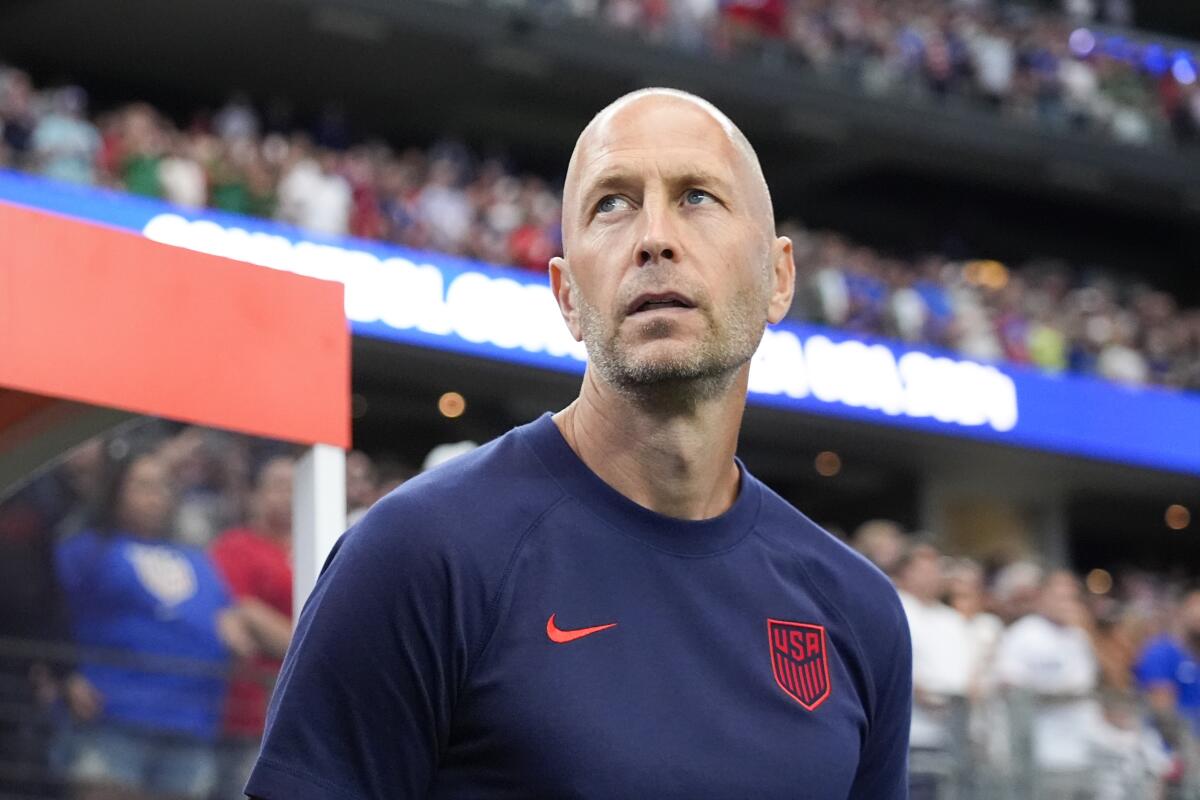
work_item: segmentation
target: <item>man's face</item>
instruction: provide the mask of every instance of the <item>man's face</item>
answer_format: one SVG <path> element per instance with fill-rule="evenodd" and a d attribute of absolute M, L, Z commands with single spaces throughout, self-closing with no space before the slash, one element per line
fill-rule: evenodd
<path fill-rule="evenodd" d="M 286 458 L 276 458 L 264 466 L 260 474 L 256 500 L 260 511 L 268 525 L 276 529 L 287 529 L 291 527 L 292 517 L 292 499 L 294 475 L 294 466 L 291 460 Z"/>
<path fill-rule="evenodd" d="M 903 588 L 922 600 L 931 601 L 939 597 L 944 587 L 944 577 L 941 567 L 941 555 L 933 547 L 922 547 L 919 553 L 912 557 L 903 576 Z"/>
<path fill-rule="evenodd" d="M 791 299 L 791 242 L 774 238 L 768 198 L 746 156 L 718 121 L 697 105 L 678 98 L 651 96 L 638 99 L 597 122 L 582 138 L 568 178 L 563 211 L 565 259 L 551 262 L 552 282 L 572 334 L 586 343 L 592 365 L 607 382 L 621 389 L 728 376 L 752 357 L 767 322 L 781 319 Z"/>
<path fill-rule="evenodd" d="M 1078 584 L 1073 577 L 1065 573 L 1058 573 L 1048 578 L 1042 592 L 1041 603 L 1043 616 L 1060 625 L 1067 625 L 1077 621 L 1080 613 L 1081 598 Z"/>

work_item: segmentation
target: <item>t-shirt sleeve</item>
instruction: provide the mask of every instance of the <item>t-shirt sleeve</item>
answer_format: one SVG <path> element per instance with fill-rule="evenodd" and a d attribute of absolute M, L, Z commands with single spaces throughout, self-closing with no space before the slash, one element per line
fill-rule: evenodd
<path fill-rule="evenodd" d="M 1168 683 L 1174 685 L 1175 677 L 1178 666 L 1177 659 L 1170 645 L 1162 641 L 1153 643 L 1145 649 L 1135 667 L 1135 674 L 1140 685 L 1144 688 L 1149 688 L 1157 684 Z"/>
<path fill-rule="evenodd" d="M 261 754 L 245 791 L 252 796 L 272 800 L 360 799 L 426 797 L 440 753 L 447 740 L 456 695 L 466 676 L 467 632 L 478 628 L 461 617 L 463 585 L 451 547 L 440 545 L 440 526 L 401 510 L 391 498 L 379 504 L 338 542 L 303 610 L 269 708 Z"/>
<path fill-rule="evenodd" d="M 849 796 L 851 800 L 906 800 L 908 796 L 908 755 L 913 689 L 912 647 L 907 619 L 897 598 L 888 606 L 889 611 L 881 623 L 880 635 L 863 640 L 873 649 L 869 656 L 875 690 L 874 706 L 855 779 Z"/>

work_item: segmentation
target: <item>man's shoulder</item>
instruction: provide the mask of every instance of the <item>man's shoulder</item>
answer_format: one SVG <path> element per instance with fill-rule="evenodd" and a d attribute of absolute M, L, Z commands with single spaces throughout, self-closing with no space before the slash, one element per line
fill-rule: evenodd
<path fill-rule="evenodd" d="M 347 533 L 345 539 L 363 538 L 384 551 L 433 551 L 446 555 L 487 555 L 508 552 L 534 523 L 564 496 L 560 488 L 525 441 L 522 428 L 517 428 L 493 441 L 407 481 L 376 503 Z"/>
<path fill-rule="evenodd" d="M 780 547 L 788 548 L 817 591 L 825 600 L 833 613 L 840 615 L 867 648 L 873 638 L 881 648 L 890 646 L 897 635 L 907 636 L 906 616 L 896 589 L 888 577 L 867 559 L 818 525 L 773 491 L 764 487 L 764 506 L 759 525 L 760 534 Z"/>
<path fill-rule="evenodd" d="M 793 548 L 805 569 L 827 594 L 835 595 L 838 600 L 862 600 L 869 614 L 870 604 L 884 601 L 900 610 L 900 599 L 890 579 L 866 558 L 827 531 L 769 488 L 764 487 L 764 507 L 760 525 L 760 533 L 783 546 Z"/>

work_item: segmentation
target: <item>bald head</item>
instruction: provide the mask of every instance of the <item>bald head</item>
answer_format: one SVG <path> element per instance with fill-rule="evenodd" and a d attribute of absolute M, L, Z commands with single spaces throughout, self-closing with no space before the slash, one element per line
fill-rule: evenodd
<path fill-rule="evenodd" d="M 563 209 L 564 246 L 569 256 L 572 231 L 587 202 L 588 183 L 602 171 L 604 159 L 626 152 L 648 149 L 647 145 L 656 143 L 711 152 L 718 156 L 730 171 L 731 186 L 766 236 L 773 238 L 775 234 L 773 210 L 768 187 L 755 151 L 743 133 L 725 114 L 707 100 L 687 92 L 666 88 L 645 88 L 622 96 L 596 114 L 579 136 L 571 157 L 565 181 Z"/>
<path fill-rule="evenodd" d="M 597 115 L 580 135 L 569 166 L 563 200 L 563 254 L 549 263 L 551 285 L 571 334 L 588 345 L 589 373 L 616 390 L 644 397 L 643 392 L 667 391 L 672 398 L 717 396 L 743 381 L 766 324 L 780 321 L 790 305 L 795 273 L 790 240 L 775 235 L 770 198 L 755 152 L 734 124 L 706 100 L 675 90 L 648 89 L 622 97 Z"/>

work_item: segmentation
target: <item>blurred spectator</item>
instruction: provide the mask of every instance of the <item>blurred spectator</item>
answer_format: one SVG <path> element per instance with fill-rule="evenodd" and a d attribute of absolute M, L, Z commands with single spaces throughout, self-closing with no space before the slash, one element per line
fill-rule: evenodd
<path fill-rule="evenodd" d="M 1164 787 L 1163 780 L 1172 771 L 1172 763 L 1158 735 L 1140 720 L 1138 700 L 1131 693 L 1109 691 L 1101 696 L 1102 715 L 1097 725 L 1088 732 L 1089 746 L 1089 761 L 1092 765 L 1091 785 L 1094 793 L 1088 795 L 1095 800 L 1127 800 L 1131 798 L 1160 798 Z"/>
<path fill-rule="evenodd" d="M 1013 39 L 1008 36 L 998 24 L 991 24 L 979 28 L 969 39 L 967 45 L 969 49 L 976 78 L 983 96 L 994 106 L 1000 107 L 1012 91 L 1016 67 L 1016 56 Z"/>
<path fill-rule="evenodd" d="M 196 427 L 187 427 L 161 444 L 159 451 L 176 484 L 179 497 L 174 525 L 176 538 L 180 541 L 206 548 L 219 532 L 245 517 L 250 456 L 245 441 L 226 432 Z"/>
<path fill-rule="evenodd" d="M 361 451 L 353 451 L 347 455 L 346 473 L 347 477 L 347 488 L 348 526 L 353 526 L 362 518 L 372 505 L 416 474 L 416 470 L 402 462 L 386 456 L 377 462 Z"/>
<path fill-rule="evenodd" d="M 1029 561 L 1018 561 L 1004 567 L 997 572 L 993 584 L 993 601 L 995 611 L 1005 625 L 1010 625 L 1035 610 L 1043 578 L 1043 572 L 1040 566 Z"/>
<path fill-rule="evenodd" d="M 126 456 L 112 471 L 100 501 L 95 527 L 63 540 L 56 552 L 57 573 L 68 603 L 74 639 L 82 648 L 78 670 L 65 680 L 66 702 L 76 722 L 66 743 L 66 773 L 79 798 L 129 798 L 167 794 L 178 797 L 205 798 L 217 776 L 213 748 L 226 686 L 224 673 L 230 652 L 249 655 L 255 647 L 240 615 L 229 607 L 230 597 L 212 564 L 202 552 L 170 541 L 175 498 L 169 470 L 160 457 L 149 453 Z"/>
<path fill-rule="evenodd" d="M 1003 686 L 1029 693 L 1032 698 L 1032 753 L 1046 796 L 1070 798 L 1090 788 L 1088 734 L 1099 723 L 1100 713 L 1092 694 L 1097 688 L 1097 664 L 1090 640 L 1082 627 L 1086 613 L 1081 600 L 1078 580 L 1069 573 L 1057 570 L 1046 577 L 1039 591 L 1037 611 L 1016 621 L 1001 639 L 997 650 L 995 675 Z"/>
<path fill-rule="evenodd" d="M 346 475 L 346 490 L 348 514 L 348 525 L 353 525 L 362 517 L 378 497 L 377 490 L 377 478 L 374 463 L 366 453 L 356 450 L 347 454 L 345 467 Z"/>
<path fill-rule="evenodd" d="M 970 682 L 970 695 L 977 697 L 984 691 L 985 666 L 992 662 L 999 639 L 1004 631 L 1004 624 L 999 617 L 986 610 L 987 606 L 983 570 L 979 564 L 969 559 L 957 559 L 950 564 L 946 576 L 946 587 L 949 606 L 959 613 L 965 621 L 970 649 L 970 660 L 972 667 Z"/>
<path fill-rule="evenodd" d="M 893 575 L 905 547 L 905 538 L 902 528 L 894 521 L 877 519 L 864 522 L 855 529 L 850 541 L 851 546 L 889 576 Z"/>
<path fill-rule="evenodd" d="M 376 463 L 377 482 L 376 487 L 376 500 L 380 499 L 390 493 L 416 474 L 416 470 L 410 465 L 394 459 L 384 458 Z"/>
<path fill-rule="evenodd" d="M 211 159 L 203 154 L 208 148 L 208 140 L 202 136 L 191 139 L 180 133 L 174 133 L 169 138 L 168 152 L 160 164 L 159 179 L 165 200 L 185 208 L 200 208 L 206 205 L 208 197 L 207 177 L 203 165 Z"/>
<path fill-rule="evenodd" d="M 213 129 L 216 134 L 227 142 L 254 139 L 258 137 L 260 125 L 258 115 L 245 93 L 234 93 L 226 104 L 213 118 Z"/>
<path fill-rule="evenodd" d="M 338 172 L 339 155 L 327 150 L 311 156 L 302 140 L 294 140 L 293 147 L 296 151 L 295 159 L 279 184 L 279 218 L 318 233 L 332 235 L 345 235 L 348 231 L 353 196 L 349 182 Z"/>
<path fill-rule="evenodd" d="M 447 156 L 433 158 L 430 162 L 427 182 L 417 198 L 417 206 L 428 227 L 431 236 L 430 245 L 435 249 L 453 253 L 461 253 L 471 226 L 472 212 L 468 194 L 463 190 L 463 166 L 460 159 Z"/>
<path fill-rule="evenodd" d="M 910 744 L 913 751 L 910 766 L 910 786 L 913 800 L 936 799 L 939 795 L 938 780 L 947 770 L 938 763 L 938 756 L 946 756 L 952 764 L 961 760 L 954 757 L 961 742 L 955 739 L 954 731 L 964 729 L 969 684 L 977 668 L 973 661 L 974 652 L 965 618 L 940 600 L 946 590 L 940 553 L 931 545 L 916 540 L 907 547 L 895 566 L 896 583 L 912 636 L 914 695 Z"/>
<path fill-rule="evenodd" d="M 31 147 L 33 132 L 37 123 L 34 106 L 33 83 L 25 72 L 0 65 L 0 133 L 5 161 L 19 168 L 27 168 L 26 159 Z"/>
<path fill-rule="evenodd" d="M 1171 628 L 1147 643 L 1138 660 L 1135 671 L 1139 686 L 1146 694 L 1154 721 L 1165 742 L 1177 751 L 1186 731 L 1180 729 L 1186 726 L 1192 736 L 1200 737 L 1200 588 L 1194 588 L 1183 597 Z"/>
<path fill-rule="evenodd" d="M 69 661 L 52 658 L 48 647 L 69 640 L 69 626 L 54 570 L 54 532 L 80 504 L 96 500 L 94 482 L 74 479 L 75 473 L 64 466 L 39 475 L 0 504 L 0 709 L 0 797 L 58 797 L 50 771 L 55 722 L 51 708 L 55 685 L 72 670 Z M 77 463 L 86 461 L 88 452 L 99 448 L 87 447 Z"/>
<path fill-rule="evenodd" d="M 121 184 L 125 190 L 135 194 L 153 197 L 163 197 L 163 187 L 158 173 L 165 146 L 164 134 L 158 114 L 147 104 L 134 104 L 123 111 L 118 124 L 116 145 L 118 149 L 117 162 Z"/>
<path fill-rule="evenodd" d="M 95 161 L 100 148 L 100 137 L 94 126 L 85 119 L 86 96 L 82 89 L 73 86 L 59 89 L 51 93 L 51 110 L 40 117 L 32 133 L 32 149 L 37 170 L 44 176 L 73 183 L 90 184 L 95 183 Z"/>
<path fill-rule="evenodd" d="M 223 532 L 212 545 L 211 556 L 229 588 L 256 643 L 258 654 L 235 674 L 231 682 L 223 720 L 224 739 L 219 754 L 219 773 L 215 798 L 232 798 L 240 795 L 256 759 L 265 721 L 268 698 L 291 637 L 293 580 L 291 567 L 293 462 L 289 457 L 274 457 L 261 466 L 256 477 L 248 524 Z"/>

